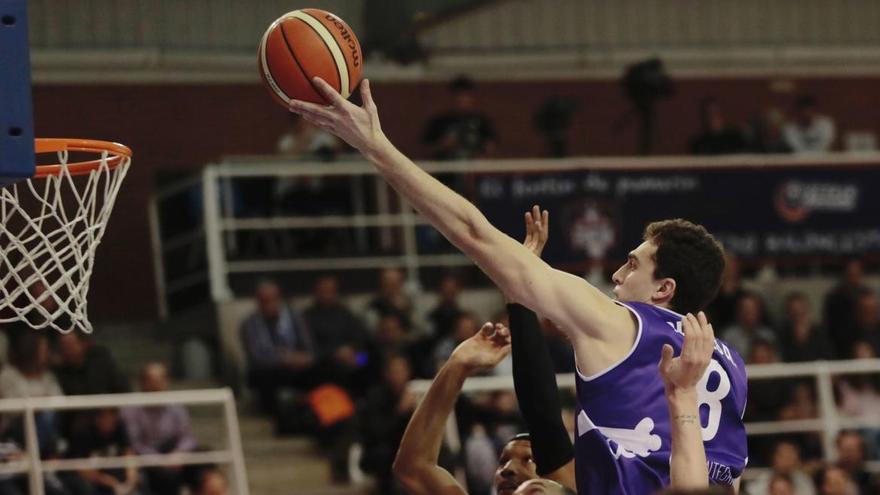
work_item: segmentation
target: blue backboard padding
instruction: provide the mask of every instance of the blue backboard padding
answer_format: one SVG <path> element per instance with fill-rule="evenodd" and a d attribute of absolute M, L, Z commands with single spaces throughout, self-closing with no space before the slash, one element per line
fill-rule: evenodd
<path fill-rule="evenodd" d="M 27 27 L 27 0 L 0 0 L 0 182 L 8 182 L 32 176 L 35 172 L 34 138 L 31 91 L 29 49 Z"/>

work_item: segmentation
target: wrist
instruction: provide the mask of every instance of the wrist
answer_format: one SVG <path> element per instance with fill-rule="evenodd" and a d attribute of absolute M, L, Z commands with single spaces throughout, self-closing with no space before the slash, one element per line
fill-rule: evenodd
<path fill-rule="evenodd" d="M 457 359 L 454 353 L 446 362 L 441 371 L 445 371 L 449 375 L 462 381 L 476 372 L 476 367 L 473 366 L 459 359 Z"/>
<path fill-rule="evenodd" d="M 691 387 L 683 388 L 667 385 L 665 391 L 665 395 L 670 407 L 685 407 L 689 409 L 695 407 L 697 402 L 697 394 L 695 388 Z"/>
<path fill-rule="evenodd" d="M 363 147 L 365 148 L 360 151 L 367 159 L 375 164 L 380 165 L 389 161 L 391 153 L 396 149 L 387 137 L 381 132 Z"/>

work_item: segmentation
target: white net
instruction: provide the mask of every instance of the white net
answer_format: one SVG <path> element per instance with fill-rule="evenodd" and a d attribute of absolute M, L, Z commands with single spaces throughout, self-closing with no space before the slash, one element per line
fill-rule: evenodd
<path fill-rule="evenodd" d="M 57 151 L 59 171 L 44 178 L 32 178 L 25 181 L 4 186 L 0 190 L 0 323 L 23 322 L 36 329 L 51 328 L 64 333 L 77 329 L 90 333 L 92 329 L 87 313 L 87 296 L 97 247 L 103 235 L 117 195 L 130 164 L 130 157 L 103 150 L 96 167 L 86 173 L 71 171 L 75 164 L 68 165 L 69 152 Z"/>

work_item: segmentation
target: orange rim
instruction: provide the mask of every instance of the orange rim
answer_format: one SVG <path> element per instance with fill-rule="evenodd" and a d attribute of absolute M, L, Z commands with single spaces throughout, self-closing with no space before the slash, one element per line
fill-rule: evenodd
<path fill-rule="evenodd" d="M 131 149 L 121 144 L 107 141 L 63 138 L 39 138 L 34 140 L 36 154 L 55 153 L 63 151 L 74 151 L 101 154 L 108 152 L 106 162 L 109 169 L 114 169 L 125 161 L 130 159 L 132 155 Z M 83 175 L 100 168 L 104 160 L 100 159 L 68 163 L 66 167 L 59 164 L 37 165 L 34 178 L 42 178 L 59 175 L 66 168 L 71 175 Z"/>

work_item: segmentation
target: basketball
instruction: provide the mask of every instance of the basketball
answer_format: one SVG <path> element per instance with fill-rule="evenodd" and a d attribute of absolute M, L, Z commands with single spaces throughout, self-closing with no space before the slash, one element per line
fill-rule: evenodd
<path fill-rule="evenodd" d="M 277 102 L 286 108 L 292 98 L 315 103 L 327 103 L 311 82 L 314 77 L 320 77 L 337 90 L 343 97 L 348 98 L 360 82 L 363 64 L 361 48 L 355 33 L 342 19 L 327 11 L 309 8 L 290 12 L 282 16 L 270 25 L 263 36 L 258 51 L 260 74 L 270 93 Z"/>

